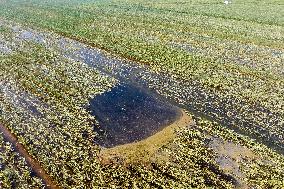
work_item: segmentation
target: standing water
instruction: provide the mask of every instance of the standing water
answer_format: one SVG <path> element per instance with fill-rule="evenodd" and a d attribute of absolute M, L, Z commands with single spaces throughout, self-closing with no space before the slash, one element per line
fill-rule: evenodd
<path fill-rule="evenodd" d="M 99 122 L 100 128 L 94 128 L 101 135 L 95 139 L 95 143 L 96 143 L 104 147 L 111 147 L 128 143 L 139 141 L 148 137 L 156 133 L 172 123 L 182 115 L 179 109 L 171 105 L 156 95 L 150 93 L 144 89 L 139 87 L 127 84 L 123 84 L 113 88 L 112 90 L 96 97 L 90 101 L 90 105 L 89 109 Z"/>

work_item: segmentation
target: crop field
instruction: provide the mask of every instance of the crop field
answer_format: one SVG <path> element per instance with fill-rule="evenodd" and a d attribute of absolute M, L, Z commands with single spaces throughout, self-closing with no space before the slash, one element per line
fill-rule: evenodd
<path fill-rule="evenodd" d="M 284 0 L 230 0 L 227 4 L 220 0 L 26 0 L 0 0 L 0 188 L 137 188 L 284 188 Z"/>

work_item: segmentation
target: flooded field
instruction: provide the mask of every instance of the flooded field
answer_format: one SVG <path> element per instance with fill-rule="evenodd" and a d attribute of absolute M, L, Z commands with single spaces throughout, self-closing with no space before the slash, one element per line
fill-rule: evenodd
<path fill-rule="evenodd" d="M 143 1 L 89 1 L 83 2 L 79 0 L 66 1 L 12 1 L 0 3 L 0 180 L 0 188 L 114 188 L 118 187 L 129 188 L 281 188 L 284 184 L 284 122 L 283 33 L 282 14 L 279 8 L 284 6 L 281 2 L 248 2 L 242 1 L 229 3 L 202 1 L 194 3 L 190 1 L 180 2 L 174 0 L 149 2 Z"/>
<path fill-rule="evenodd" d="M 256 102 L 247 102 L 230 95 L 222 96 L 218 90 L 208 90 L 196 81 L 182 83 L 182 81 L 172 77 L 168 74 L 162 72 L 158 73 L 154 72 L 147 66 L 121 58 L 113 56 L 102 50 L 90 47 L 76 41 L 59 36 L 55 37 L 47 33 L 42 33 L 30 30 L 21 29 L 14 26 L 13 29 L 18 39 L 32 41 L 43 45 L 49 48 L 54 48 L 67 57 L 76 60 L 81 61 L 98 70 L 102 73 L 115 78 L 121 81 L 130 83 L 147 88 L 164 96 L 172 103 L 188 110 L 194 114 L 206 117 L 240 133 L 251 136 L 283 154 L 284 147 L 283 142 L 283 122 L 284 116 L 282 112 L 275 112 Z M 271 127 L 276 130 L 273 132 Z"/>

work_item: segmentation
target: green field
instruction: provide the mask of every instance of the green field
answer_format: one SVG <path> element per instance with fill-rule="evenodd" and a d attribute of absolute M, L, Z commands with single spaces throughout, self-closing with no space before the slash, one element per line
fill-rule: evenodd
<path fill-rule="evenodd" d="M 60 188 L 225 188 L 284 188 L 284 2 L 280 0 L 234 0 L 228 5 L 218 0 L 148 0 L 48 0 L 11 0 L 0 2 L 0 122 L 12 132 L 25 147 L 31 156 L 36 159 Z M 141 72 L 141 76 L 147 83 L 147 88 L 156 92 L 175 105 L 183 109 L 193 120 L 191 127 L 176 129 L 176 137 L 162 146 L 146 161 L 126 163 L 115 161 L 108 163 L 101 163 L 99 156 L 102 149 L 93 143 L 93 138 L 99 134 L 93 130 L 93 125 L 100 126 L 99 120 L 84 108 L 90 99 L 107 92 L 125 81 L 115 75 L 118 69 L 107 67 L 104 71 L 86 64 L 83 59 L 75 60 L 70 56 L 64 56 L 67 52 L 74 53 L 73 47 L 59 47 L 56 40 L 61 37 L 77 41 L 91 48 L 98 48 L 108 55 L 132 61 L 150 73 L 153 78 Z M 47 187 L 42 180 L 33 174 L 21 154 L 10 149 L 11 144 L 0 137 L 0 188 L 26 188 Z M 15 28 L 36 31 L 46 36 L 44 43 L 24 39 Z"/>

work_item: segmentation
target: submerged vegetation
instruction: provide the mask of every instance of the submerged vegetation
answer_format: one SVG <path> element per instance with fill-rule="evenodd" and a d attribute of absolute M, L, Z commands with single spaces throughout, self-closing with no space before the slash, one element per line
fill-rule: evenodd
<path fill-rule="evenodd" d="M 280 0 L 238 0 L 226 5 L 222 1 L 216 0 L 182 1 L 178 0 L 155 1 L 137 0 L 108 0 L 104 1 L 56 0 L 38 1 L 13 0 L 0 2 L 0 123 L 9 129 L 29 153 L 62 188 L 93 188 L 97 187 L 118 188 L 210 188 L 280 188 L 284 187 L 284 22 L 284 3 Z M 193 120 L 190 124 L 175 128 L 175 136 L 170 135 L 162 144 L 153 142 L 154 147 L 143 152 L 129 148 L 127 154 L 140 153 L 146 157 L 131 157 L 124 159 L 123 154 L 115 149 L 110 149 L 118 154 L 104 162 L 105 149 L 95 144 L 94 139 L 100 135 L 100 119 L 88 111 L 89 100 L 106 93 L 125 81 L 133 86 L 137 85 L 152 93 L 157 93 L 174 105 L 184 109 Z M 31 169 L 20 155 L 0 136 L 0 188 L 37 188 L 46 187 L 41 179 L 33 175 Z M 92 48 L 103 49 L 95 54 L 89 54 Z M 32 34 L 32 29 L 38 31 L 38 35 Z"/>
<path fill-rule="evenodd" d="M 4 140 L 4 139 L 1 132 L 0 139 L 0 154 L 1 152 L 0 161 L 0 187 L 3 188 L 19 188 L 23 189 L 28 188 L 37 188 L 44 187 L 42 180 L 33 175 L 31 168 L 28 166 L 24 158 L 17 153 L 14 149 L 14 147 L 11 143 Z"/>

